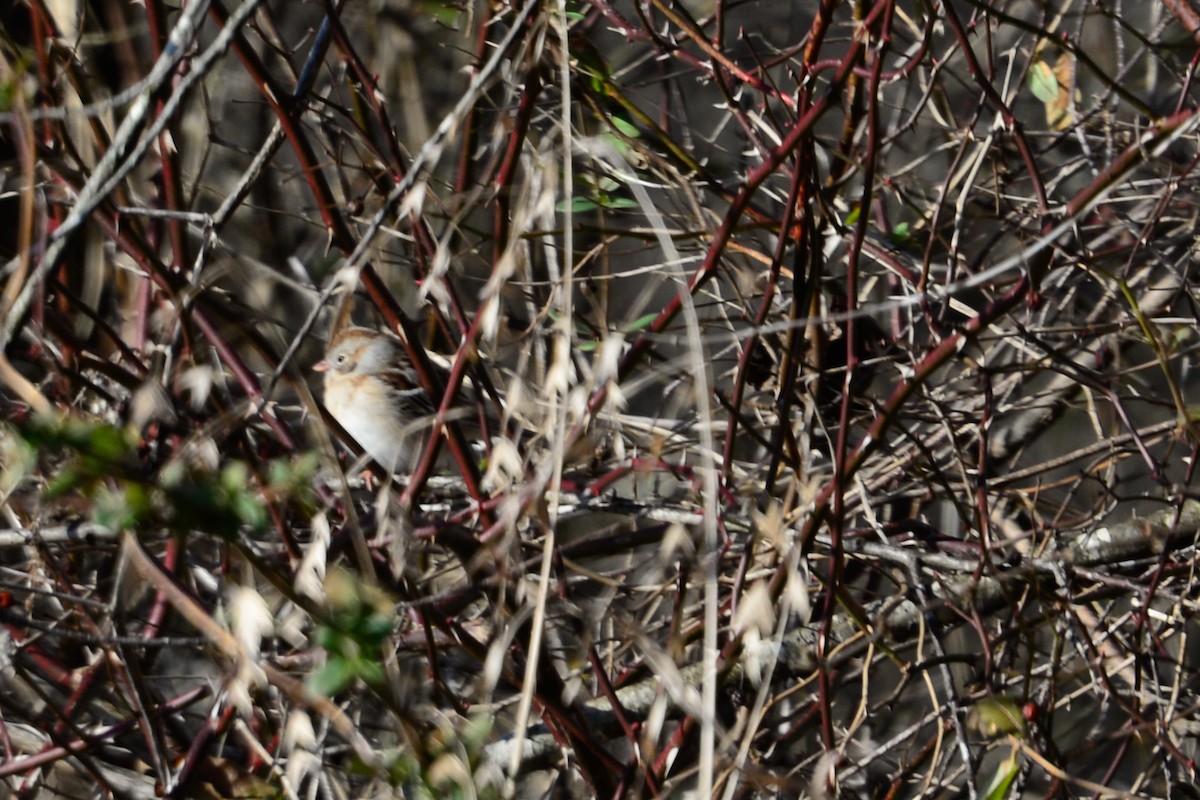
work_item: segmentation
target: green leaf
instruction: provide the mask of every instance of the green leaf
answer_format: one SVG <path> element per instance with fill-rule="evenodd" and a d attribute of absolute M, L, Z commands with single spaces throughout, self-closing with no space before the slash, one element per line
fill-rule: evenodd
<path fill-rule="evenodd" d="M 576 196 L 570 201 L 569 206 L 570 210 L 574 213 L 581 213 L 597 209 L 600 205 L 595 201 L 586 197 Z M 566 210 L 568 206 L 565 202 L 559 202 L 556 206 L 556 210 L 561 212 Z"/>
<path fill-rule="evenodd" d="M 1007 795 L 1019 772 L 1020 765 L 1015 750 L 997 769 L 992 778 L 984 795 L 985 800 L 1003 800 Z"/>
<path fill-rule="evenodd" d="M 245 463 L 238 461 L 233 461 L 221 472 L 220 481 L 220 486 L 228 492 L 234 492 L 241 491 L 248 483 L 249 470 Z"/>
<path fill-rule="evenodd" d="M 168 489 L 180 486 L 186 477 L 186 466 L 181 459 L 176 459 L 167 463 L 159 472 L 159 484 L 163 487 Z"/>
<path fill-rule="evenodd" d="M 1052 68 L 1044 62 L 1039 60 L 1033 63 L 1028 74 L 1027 81 L 1030 88 L 1035 97 L 1044 103 L 1050 103 L 1056 100 L 1059 94 L 1059 86 L 1057 78 Z"/>
<path fill-rule="evenodd" d="M 425 10 L 440 24 L 452 29 L 456 29 L 462 14 L 461 10 L 454 4 L 447 3 L 442 0 L 432 0 L 424 4 Z"/>
<path fill-rule="evenodd" d="M 86 477 L 82 471 L 73 466 L 67 466 L 60 469 L 58 473 L 48 483 L 46 491 L 46 497 L 51 500 L 59 498 L 81 486 L 87 482 Z"/>
<path fill-rule="evenodd" d="M 314 637 L 317 644 L 324 649 L 332 651 L 336 651 L 339 643 L 340 635 L 330 627 L 322 625 L 317 628 Z"/>
<path fill-rule="evenodd" d="M 94 457 L 112 462 L 118 462 L 126 459 L 132 454 L 133 442 L 130 436 L 125 431 L 109 425 L 102 425 L 89 432 L 87 452 Z"/>
<path fill-rule="evenodd" d="M 640 137 L 640 133 L 639 129 L 627 120 L 619 116 L 612 116 L 609 121 L 617 131 L 623 135 L 631 139 L 636 139 Z"/>
<path fill-rule="evenodd" d="M 375 613 L 367 617 L 362 627 L 363 644 L 378 646 L 391 634 L 395 627 L 394 618 L 383 614 Z"/>
<path fill-rule="evenodd" d="M 127 530 L 136 528 L 141 520 L 151 509 L 150 501 L 143 487 L 133 484 L 114 491 L 102 485 L 95 494 L 94 519 L 97 523 L 111 530 Z"/>
<path fill-rule="evenodd" d="M 13 107 L 17 89 L 15 81 L 8 81 L 0 82 L 0 113 L 10 112 Z"/>
<path fill-rule="evenodd" d="M 271 462 L 268 472 L 270 488 L 291 494 L 299 490 L 306 493 L 310 489 L 320 465 L 320 454 L 314 451 L 310 451 L 303 454 L 293 461 L 286 459 L 276 459 Z"/>
<path fill-rule="evenodd" d="M 0 496 L 6 496 L 17 487 L 20 482 L 36 468 L 36 452 L 23 437 L 19 436 L 16 429 L 0 423 L 0 465 L 4 465 L 0 472 Z"/>
<path fill-rule="evenodd" d="M 353 665 L 356 676 L 369 686 L 378 687 L 384 682 L 385 674 L 382 664 L 376 661 L 372 661 L 364 658 L 354 659 Z"/>
<path fill-rule="evenodd" d="M 621 209 L 637 208 L 637 203 L 633 199 L 627 198 L 611 197 L 603 196 L 600 201 L 604 208 L 616 210 Z"/>
<path fill-rule="evenodd" d="M 604 133 L 601 137 L 603 141 L 613 148 L 619 154 L 628 160 L 631 160 L 632 149 L 626 138 L 612 133 Z"/>
<path fill-rule="evenodd" d="M 475 752 L 482 748 L 488 741 L 494 722 L 494 717 L 486 714 L 476 714 L 469 719 L 467 725 L 461 732 L 461 739 L 468 752 Z"/>
<path fill-rule="evenodd" d="M 252 491 L 240 491 L 234 496 L 232 501 L 233 509 L 238 519 L 244 524 L 257 531 L 261 530 L 266 526 L 268 519 L 267 511 L 257 494 Z"/>
<path fill-rule="evenodd" d="M 648 328 L 651 323 L 658 317 L 658 312 L 646 314 L 636 320 L 625 328 L 625 332 L 630 332 L 639 331 Z"/>
<path fill-rule="evenodd" d="M 329 659 L 323 667 L 311 675 L 308 681 L 309 686 L 313 691 L 326 697 L 331 697 L 339 692 L 351 683 L 357 675 L 351 660 L 338 657 Z"/>

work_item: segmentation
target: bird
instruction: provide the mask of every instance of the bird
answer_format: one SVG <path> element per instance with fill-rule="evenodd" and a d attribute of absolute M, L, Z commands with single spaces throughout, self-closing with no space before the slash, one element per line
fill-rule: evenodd
<path fill-rule="evenodd" d="M 425 437 L 436 409 L 413 367 L 403 342 L 394 335 L 352 325 L 338 333 L 331 339 L 324 357 L 312 369 L 324 375 L 324 404 L 330 414 L 378 464 L 393 473 L 411 473 L 421 458 Z"/>

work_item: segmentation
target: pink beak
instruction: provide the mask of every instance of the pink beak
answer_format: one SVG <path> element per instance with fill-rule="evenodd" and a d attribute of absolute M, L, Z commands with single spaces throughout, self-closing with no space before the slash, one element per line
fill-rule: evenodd
<path fill-rule="evenodd" d="M 315 372 L 328 372 L 331 368 L 330 364 L 327 360 L 323 359 L 313 366 L 312 369 Z"/>

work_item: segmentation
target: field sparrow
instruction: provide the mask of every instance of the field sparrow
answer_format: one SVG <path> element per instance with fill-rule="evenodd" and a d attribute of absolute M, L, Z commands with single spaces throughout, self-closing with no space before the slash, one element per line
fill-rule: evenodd
<path fill-rule="evenodd" d="M 335 420 L 382 466 L 393 472 L 412 472 L 421 456 L 426 432 L 435 409 L 412 367 L 403 343 L 394 336 L 359 327 L 350 327 L 337 334 L 330 343 L 325 357 L 312 368 L 324 374 L 324 404 Z"/>

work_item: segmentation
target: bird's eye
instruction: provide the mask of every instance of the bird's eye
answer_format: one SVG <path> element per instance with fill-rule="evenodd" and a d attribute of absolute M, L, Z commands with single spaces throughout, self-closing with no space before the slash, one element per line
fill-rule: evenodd
<path fill-rule="evenodd" d="M 341 353 L 336 356 L 334 360 L 337 365 L 340 366 L 346 363 L 347 359 L 347 354 Z"/>

